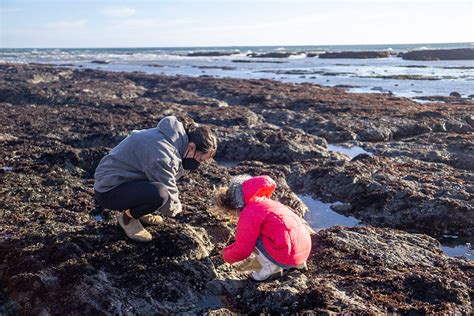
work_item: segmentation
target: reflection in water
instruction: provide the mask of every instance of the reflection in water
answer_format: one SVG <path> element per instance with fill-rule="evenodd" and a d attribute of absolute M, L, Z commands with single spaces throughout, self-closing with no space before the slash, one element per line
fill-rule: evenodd
<path fill-rule="evenodd" d="M 320 229 L 338 225 L 345 226 L 358 226 L 358 220 L 352 217 L 347 217 L 339 214 L 333 211 L 330 207 L 333 204 L 329 203 L 324 203 L 307 195 L 299 195 L 298 197 L 305 203 L 309 210 L 304 217 L 313 229 L 318 230 Z"/>
<path fill-rule="evenodd" d="M 465 240 L 460 239 L 456 236 L 448 236 L 451 238 L 443 238 L 440 242 L 442 245 L 441 249 L 448 255 L 452 257 L 461 256 L 474 261 L 474 248 L 472 242 Z"/>
<path fill-rule="evenodd" d="M 97 221 L 99 221 L 97 222 L 103 221 L 103 216 L 100 214 L 96 214 L 92 216 L 94 217 L 93 218 Z"/>

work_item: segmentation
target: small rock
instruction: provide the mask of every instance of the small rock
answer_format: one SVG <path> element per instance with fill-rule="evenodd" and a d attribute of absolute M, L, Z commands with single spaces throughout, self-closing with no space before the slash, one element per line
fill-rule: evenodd
<path fill-rule="evenodd" d="M 456 97 L 459 98 L 463 96 L 458 92 L 452 92 L 448 95 L 452 97 Z"/>
<path fill-rule="evenodd" d="M 336 203 L 331 205 L 331 209 L 339 213 L 343 213 L 343 214 L 352 210 L 352 207 L 350 203 Z"/>

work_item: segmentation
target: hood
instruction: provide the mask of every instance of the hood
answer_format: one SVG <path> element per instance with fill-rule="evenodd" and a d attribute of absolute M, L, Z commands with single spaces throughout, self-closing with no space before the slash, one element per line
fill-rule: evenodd
<path fill-rule="evenodd" d="M 243 182 L 242 189 L 243 194 L 245 203 L 251 202 L 257 198 L 262 197 L 270 198 L 276 187 L 276 183 L 273 179 L 268 176 L 258 176 L 249 179 Z"/>
<path fill-rule="evenodd" d="M 160 120 L 158 124 L 157 123 L 157 128 L 166 138 L 178 151 L 181 157 L 183 157 L 189 142 L 187 134 L 182 123 L 178 121 L 178 119 L 174 116 L 167 116 Z"/>

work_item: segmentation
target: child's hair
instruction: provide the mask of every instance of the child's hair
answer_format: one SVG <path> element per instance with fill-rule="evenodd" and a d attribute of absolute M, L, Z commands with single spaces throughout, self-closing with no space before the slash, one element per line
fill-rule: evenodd
<path fill-rule="evenodd" d="M 215 206 L 216 206 L 213 210 L 216 215 L 237 216 L 239 211 L 245 206 L 242 189 L 243 183 L 246 180 L 251 178 L 251 175 L 244 174 L 232 178 L 228 186 L 224 186 L 220 187 L 215 190 Z"/>
<path fill-rule="evenodd" d="M 231 224 L 236 223 L 238 216 L 238 209 L 232 204 L 232 200 L 227 186 L 221 186 L 214 190 L 214 197 L 215 205 L 210 209 L 211 213 L 222 220 L 227 221 Z"/>
<path fill-rule="evenodd" d="M 233 205 L 232 200 L 228 187 L 224 186 L 220 187 L 218 187 L 215 191 L 215 203 L 218 208 L 227 211 L 234 211 L 238 208 Z"/>

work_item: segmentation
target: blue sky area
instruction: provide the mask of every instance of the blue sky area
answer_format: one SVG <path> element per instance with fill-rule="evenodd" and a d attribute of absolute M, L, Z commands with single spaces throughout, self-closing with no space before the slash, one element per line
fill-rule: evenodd
<path fill-rule="evenodd" d="M 474 9 L 472 0 L 431 1 L 425 0 L 408 1 L 404 0 L 380 1 L 355 0 L 314 1 L 249 1 L 245 0 L 193 1 L 106 1 L 67 0 L 45 1 L 21 0 L 0 0 L 0 46 L 4 48 L 41 47 L 161 47 L 192 46 L 308 45 L 375 44 L 474 42 Z"/>

